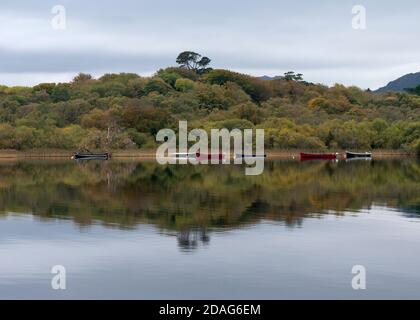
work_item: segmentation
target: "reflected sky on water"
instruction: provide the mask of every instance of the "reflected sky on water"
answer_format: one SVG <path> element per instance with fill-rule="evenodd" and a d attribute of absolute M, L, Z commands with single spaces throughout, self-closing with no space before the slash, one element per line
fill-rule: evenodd
<path fill-rule="evenodd" d="M 268 162 L 264 174 L 258 177 L 245 177 L 242 167 L 226 166 L 186 166 L 162 167 L 152 163 L 119 162 L 95 163 L 51 162 L 25 162 L 0 164 L 0 298 L 166 298 L 170 299 L 213 298 L 217 299 L 266 298 L 420 298 L 420 259 L 416 253 L 420 244 L 420 163 L 408 159 L 403 161 L 343 162 Z M 51 267 L 59 264 L 65 266 L 67 273 L 67 290 L 59 292 L 51 289 Z M 353 265 L 364 265 L 367 269 L 367 291 L 354 291 L 351 286 Z"/>

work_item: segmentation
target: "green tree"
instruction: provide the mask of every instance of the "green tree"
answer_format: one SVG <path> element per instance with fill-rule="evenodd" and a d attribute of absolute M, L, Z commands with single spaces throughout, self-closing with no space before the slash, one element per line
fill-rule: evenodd
<path fill-rule="evenodd" d="M 254 101 L 259 102 L 265 101 L 269 99 L 272 95 L 272 91 L 268 82 L 251 76 L 241 74 L 227 70 L 216 70 L 211 71 L 203 77 L 205 82 L 207 82 L 211 84 L 224 85 L 229 82 L 235 83 L 241 87 Z"/>
<path fill-rule="evenodd" d="M 195 52 L 190 51 L 187 51 L 180 53 L 177 58 L 176 61 L 182 68 L 185 68 L 189 70 L 193 70 L 198 73 L 201 74 L 209 70 L 207 67 L 211 62 L 211 59 L 207 57 L 201 55 Z"/>
<path fill-rule="evenodd" d="M 44 91 L 50 95 L 52 94 L 53 90 L 56 86 L 56 84 L 54 83 L 42 83 L 33 87 L 33 91 L 35 92 L 40 91 Z"/>
<path fill-rule="evenodd" d="M 420 96 L 420 85 L 414 88 L 410 88 L 404 89 L 408 92 L 412 94 L 414 94 Z"/>
<path fill-rule="evenodd" d="M 136 144 L 136 146 L 140 148 L 144 146 L 148 141 L 151 136 L 145 133 L 139 132 L 135 129 L 133 128 L 131 128 L 127 130 L 128 137 Z"/>
<path fill-rule="evenodd" d="M 90 74 L 80 73 L 78 75 L 73 78 L 73 83 L 84 83 L 93 79 L 93 78 Z"/>
<path fill-rule="evenodd" d="M 159 78 L 151 78 L 146 84 L 144 88 L 144 92 L 146 95 L 152 92 L 156 92 L 160 94 L 165 94 L 169 92 L 171 90 L 173 90 L 171 86 L 166 83 L 166 82 Z"/>
<path fill-rule="evenodd" d="M 66 84 L 59 84 L 53 88 L 51 94 L 51 98 L 53 102 L 67 101 L 70 100 L 70 93 L 69 86 Z"/>
<path fill-rule="evenodd" d="M 295 81 L 300 82 L 298 81 L 303 81 L 303 74 L 300 73 L 296 74 L 295 72 L 291 71 L 285 73 L 283 78 L 287 81 Z"/>
<path fill-rule="evenodd" d="M 419 158 L 420 156 L 420 139 L 418 139 L 414 141 L 411 146 L 412 148 L 416 153 Z"/>
<path fill-rule="evenodd" d="M 14 129 L 11 125 L 6 123 L 2 125 L 0 122 L 0 149 L 14 149 L 15 147 L 14 142 L 13 144 L 14 134 L 15 134 Z"/>
<path fill-rule="evenodd" d="M 181 79 L 177 79 L 175 83 L 175 88 L 177 91 L 186 92 L 190 91 L 195 87 L 195 83 L 191 80 L 183 78 L 179 78 Z"/>
<path fill-rule="evenodd" d="M 253 103 L 252 102 L 248 102 L 236 106 L 231 108 L 231 112 L 233 112 L 234 116 L 239 118 L 248 120 L 254 124 L 258 124 L 262 122 L 264 117 L 264 113 L 262 108 L 257 106 Z"/>

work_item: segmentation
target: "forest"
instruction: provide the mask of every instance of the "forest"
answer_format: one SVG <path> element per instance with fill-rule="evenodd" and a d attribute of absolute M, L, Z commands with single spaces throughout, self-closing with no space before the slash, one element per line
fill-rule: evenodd
<path fill-rule="evenodd" d="M 178 120 L 188 120 L 190 127 L 208 130 L 214 128 L 260 128 L 265 129 L 265 144 L 267 149 L 305 149 L 324 150 L 349 149 L 360 150 L 383 149 L 398 149 L 420 152 L 420 91 L 415 89 L 405 93 L 375 93 L 355 87 L 347 87 L 337 84 L 332 87 L 306 82 L 301 74 L 289 72 L 282 77 L 267 80 L 227 70 L 209 68 L 210 59 L 192 52 L 183 52 L 177 59 L 178 66 L 159 70 L 148 78 L 132 73 L 107 74 L 95 79 L 90 74 L 79 73 L 70 83 L 42 83 L 32 87 L 14 87 L 0 86 L 0 149 L 11 150 L 52 149 L 74 150 L 85 148 L 92 150 L 152 149 L 156 147 L 155 136 L 160 129 L 167 128 L 178 129 Z"/>

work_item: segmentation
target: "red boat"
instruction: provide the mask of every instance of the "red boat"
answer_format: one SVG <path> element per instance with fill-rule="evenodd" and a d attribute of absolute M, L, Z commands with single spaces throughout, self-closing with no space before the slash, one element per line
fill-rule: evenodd
<path fill-rule="evenodd" d="M 209 160 L 224 160 L 225 158 L 224 154 L 218 154 L 220 153 L 214 154 L 203 154 L 197 153 L 196 155 L 196 159 L 200 161 Z"/>
<path fill-rule="evenodd" d="M 337 155 L 336 153 L 326 154 L 321 154 L 305 153 L 301 153 L 300 156 L 301 156 L 301 160 L 335 160 L 337 159 Z"/>

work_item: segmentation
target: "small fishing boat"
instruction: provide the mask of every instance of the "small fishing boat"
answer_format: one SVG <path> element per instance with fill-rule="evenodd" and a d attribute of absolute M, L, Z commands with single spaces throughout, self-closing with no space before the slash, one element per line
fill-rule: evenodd
<path fill-rule="evenodd" d="M 266 154 L 260 155 L 254 155 L 240 154 L 236 154 L 235 157 L 237 159 L 244 158 L 242 159 L 249 158 L 254 158 L 256 159 L 267 158 L 267 155 Z"/>
<path fill-rule="evenodd" d="M 202 154 L 198 152 L 196 153 L 176 153 L 170 154 L 170 157 L 178 159 L 191 159 L 199 161 L 210 160 L 224 160 L 225 158 L 224 154 L 219 153 L 215 154 Z"/>
<path fill-rule="evenodd" d="M 174 153 L 169 155 L 171 156 L 169 157 L 180 159 L 188 159 L 192 158 L 194 159 L 197 157 L 196 153 Z"/>
<path fill-rule="evenodd" d="M 307 153 L 301 153 L 300 156 L 301 156 L 301 160 L 336 160 L 338 156 L 338 154 L 336 153 L 325 154 Z"/>
<path fill-rule="evenodd" d="M 346 151 L 346 159 L 361 158 L 372 158 L 372 153 L 367 152 L 363 153 L 359 153 Z"/>
<path fill-rule="evenodd" d="M 77 160 L 109 160 L 110 156 L 110 154 L 108 153 L 93 153 L 87 150 L 83 151 L 80 151 L 76 153 L 72 156 L 72 159 Z"/>
<path fill-rule="evenodd" d="M 199 151 L 196 155 L 196 159 L 199 161 L 210 160 L 223 160 L 225 159 L 225 155 L 221 153 L 209 154 L 200 154 Z"/>

